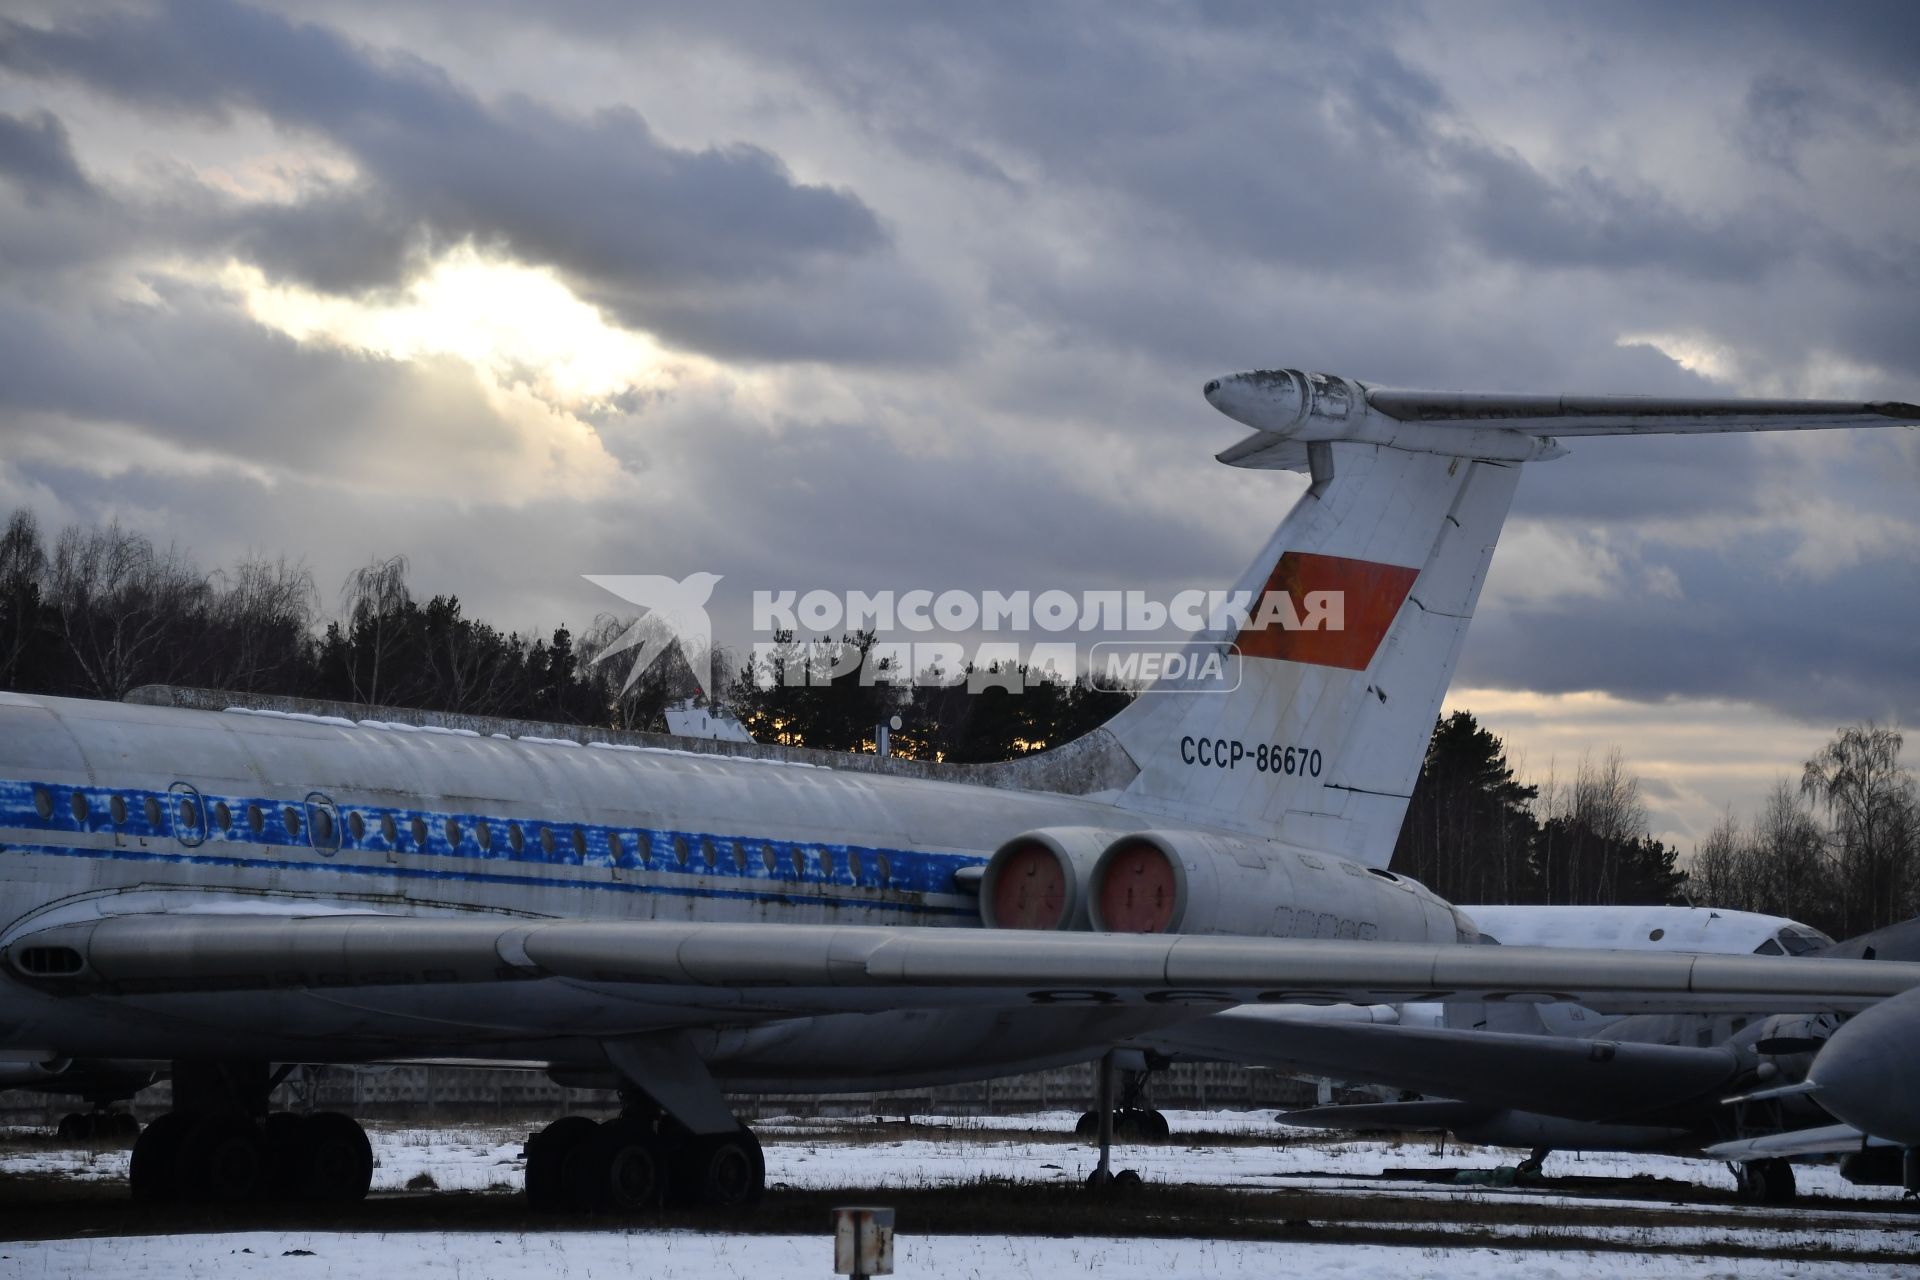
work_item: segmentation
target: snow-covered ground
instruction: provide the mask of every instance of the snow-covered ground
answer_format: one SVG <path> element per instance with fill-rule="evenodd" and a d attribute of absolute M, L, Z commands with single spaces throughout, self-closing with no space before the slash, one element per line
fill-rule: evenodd
<path fill-rule="evenodd" d="M 251 1233 L 211 1236 L 126 1237 L 0 1245 L 0 1273 L 23 1280 L 63 1277 L 124 1280 L 156 1278 L 301 1277 L 313 1280 L 389 1275 L 421 1280 L 475 1280 L 482 1277 L 598 1280 L 619 1275 L 654 1280 L 780 1280 L 831 1276 L 832 1247 L 826 1237 L 627 1231 L 582 1233 Z M 906 1237 L 897 1243 L 895 1275 L 923 1280 L 1020 1280 L 1091 1276 L 1106 1280 L 1250 1280 L 1389 1277 L 1399 1280 L 1470 1277 L 1497 1280 L 1585 1280 L 1600 1274 L 1644 1280 L 1734 1280 L 1741 1277 L 1902 1280 L 1913 1275 L 1908 1265 L 1842 1262 L 1731 1261 L 1725 1257 L 1535 1249 L 1525 1250 L 1192 1240 L 1002 1237 Z"/>
<path fill-rule="evenodd" d="M 1427 1196 L 1446 1202 L 1553 1204 L 1662 1210 L 1654 1225 L 1499 1225 L 1422 1220 L 1419 1245 L 1143 1239 L 902 1236 L 897 1274 L 930 1277 L 1227 1277 L 1272 1275 L 1566 1277 L 1897 1276 L 1912 1269 L 1844 1255 L 1920 1253 L 1920 1218 L 1900 1209 L 1893 1189 L 1852 1187 L 1829 1166 L 1800 1167 L 1802 1193 L 1854 1202 L 1746 1209 L 1728 1203 L 1677 1203 L 1655 1186 L 1645 1198 L 1575 1196 L 1549 1187 L 1488 1188 L 1377 1180 L 1382 1169 L 1412 1166 L 1490 1167 L 1515 1161 L 1518 1153 L 1417 1140 L 1398 1142 L 1301 1134 L 1275 1126 L 1269 1113 L 1169 1112 L 1175 1142 L 1117 1147 L 1115 1167 L 1136 1169 L 1150 1182 L 1231 1187 L 1339 1190 L 1315 1228 L 1367 1233 L 1381 1226 L 1355 1211 L 1355 1198 Z M 462 1278 L 634 1274 L 662 1278 L 827 1276 L 831 1250 L 825 1237 L 633 1230 L 374 1233 L 292 1231 L 0 1243 L 0 1277 L 358 1275 L 372 1271 Z M 771 1184 L 802 1190 L 847 1189 L 868 1193 L 963 1184 L 989 1177 L 1028 1182 L 1081 1182 L 1096 1153 L 1070 1138 L 1076 1112 L 985 1119 L 918 1117 L 912 1127 L 866 1120 L 779 1118 L 760 1121 Z M 518 1189 L 525 1127 L 374 1127 L 375 1191 Z M 1674 1157 L 1559 1154 L 1551 1158 L 1548 1173 L 1626 1179 L 1638 1175 L 1728 1189 L 1732 1179 L 1721 1165 Z M 126 1152 L 45 1147 L 0 1137 L 0 1175 L 57 1173 L 84 1179 L 124 1179 Z M 1779 1250 L 1838 1254 L 1815 1263 L 1749 1256 Z"/>

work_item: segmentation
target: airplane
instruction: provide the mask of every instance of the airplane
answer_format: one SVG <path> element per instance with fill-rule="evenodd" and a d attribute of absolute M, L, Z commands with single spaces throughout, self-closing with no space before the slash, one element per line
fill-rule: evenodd
<path fill-rule="evenodd" d="M 1541 1004 L 1375 1006 L 1367 1009 L 1245 1008 L 1153 1033 L 1140 1044 L 1168 1056 L 1230 1060 L 1387 1091 L 1392 1100 L 1309 1107 L 1279 1115 L 1281 1125 L 1329 1129 L 1451 1132 L 1466 1142 L 1531 1149 L 1520 1169 L 1537 1173 L 1553 1150 L 1655 1151 L 1704 1156 L 1744 1125 L 1763 1122 L 1771 1129 L 1814 1127 L 1831 1119 L 1801 1090 L 1776 1088 L 1779 1081 L 1799 1081 L 1838 1024 L 1833 1014 L 1716 1011 L 1611 1016 L 1564 1002 Z M 1786 918 L 1727 909 L 1681 906 L 1490 906 L 1465 906 L 1488 943 L 1587 948 L 1820 957 L 1842 948 L 1821 932 Z M 1757 1160 L 1735 1166 L 1741 1195 L 1757 1201 L 1782 1202 L 1796 1194 L 1792 1170 L 1784 1160 Z M 1781 1099 L 1763 1113 L 1730 1111 L 1727 1101 L 1760 1090 Z"/>
<path fill-rule="evenodd" d="M 1920 1001 L 1909 992 L 1857 1014 L 1807 1048 L 1815 1053 L 1801 1081 L 1760 1089 L 1728 1101 L 1741 1109 L 1782 1108 L 1812 1102 L 1838 1122 L 1740 1137 L 1710 1146 L 1707 1153 L 1735 1163 L 1742 1170 L 1779 1170 L 1793 1159 L 1840 1158 L 1842 1174 L 1855 1184 L 1901 1186 L 1909 1195 L 1920 1193 L 1920 1095 L 1913 1089 L 1913 1064 L 1920 1059 Z M 1902 961 L 1920 958 L 1920 920 L 1908 920 L 1835 945 L 1828 953 L 1837 958 Z"/>
<path fill-rule="evenodd" d="M 368 1189 L 371 1148 L 351 1117 L 270 1112 L 272 1088 L 294 1064 L 459 1060 L 544 1064 L 557 1080 L 617 1084 L 625 1105 L 612 1121 L 564 1116 L 528 1140 L 527 1192 L 535 1206 L 632 1211 L 663 1202 L 750 1205 L 765 1181 L 757 1139 L 728 1109 L 719 1086 L 837 1091 L 985 1078 L 1100 1057 L 1116 1042 L 1244 1004 L 1576 1001 L 1594 1010 L 1857 1010 L 1920 985 L 1920 965 L 1480 946 L 1472 919 L 1386 864 L 1523 464 L 1564 454 L 1555 437 L 1865 427 L 1920 421 L 1920 407 L 1894 403 L 1482 395 L 1391 390 L 1328 375 L 1268 370 L 1210 380 L 1204 397 L 1253 432 L 1217 457 L 1230 466 L 1305 471 L 1311 482 L 1234 589 L 1249 610 L 1227 610 L 1187 645 L 1194 658 L 1238 658 L 1235 684 L 1167 677 L 1081 740 L 1006 764 L 949 769 L 763 746 L 512 725 L 420 726 L 399 710 L 223 708 L 175 690 L 124 703 L 0 693 L 0 1046 L 16 1064 L 166 1062 L 174 1101 L 134 1142 L 130 1190 L 142 1201 L 355 1200 Z M 1102 1159 L 1092 1181 L 1109 1181 L 1110 1097 L 1102 1087 Z M 1257 625 L 1274 603 L 1314 627 Z"/>

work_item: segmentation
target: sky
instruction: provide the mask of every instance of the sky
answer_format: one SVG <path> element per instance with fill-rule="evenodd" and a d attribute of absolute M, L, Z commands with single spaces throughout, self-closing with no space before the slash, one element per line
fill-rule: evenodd
<path fill-rule="evenodd" d="M 47 527 L 114 518 L 211 565 L 284 552 L 311 567 L 327 608 L 352 567 L 404 552 L 417 592 L 448 592 L 507 628 L 582 627 L 620 606 L 581 574 L 715 572 L 722 639 L 755 588 L 1174 589 L 1231 582 L 1303 487 L 1297 476 L 1223 469 L 1211 457 L 1244 434 L 1200 398 L 1206 379 L 1245 368 L 1306 367 L 1389 385 L 1485 390 L 1920 398 L 1920 11 L 1906 4 L 1616 3 L 1601 8 L 1483 3 L 996 5 L 606 2 L 6 3 L 0 15 L 0 508 L 31 507 Z M 1920 430 L 1589 442 L 1524 477 L 1448 702 L 1477 712 L 1535 776 L 1617 746 L 1641 776 L 1655 831 L 1687 848 L 1729 807 L 1747 814 L 1845 721 L 1920 724 Z"/>

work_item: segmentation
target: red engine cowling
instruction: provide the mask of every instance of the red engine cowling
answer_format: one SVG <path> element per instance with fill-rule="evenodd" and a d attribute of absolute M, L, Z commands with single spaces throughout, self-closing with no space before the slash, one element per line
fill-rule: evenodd
<path fill-rule="evenodd" d="M 1086 889 L 1090 872 L 1106 847 L 1114 841 L 1117 831 L 1080 827 L 1062 827 L 1026 832 L 1002 844 L 987 863 L 980 885 L 981 915 L 986 927 L 1050 930 L 1089 929 Z"/>
<path fill-rule="evenodd" d="M 1471 922 L 1417 881 L 1336 857 L 1251 838 L 1178 831 L 1145 831 L 1120 837 L 1103 850 L 1089 877 L 1088 912 L 1093 929 L 1109 932 L 1206 934 L 1268 937 L 1377 939 L 1382 941 L 1452 943 L 1477 936 Z"/>

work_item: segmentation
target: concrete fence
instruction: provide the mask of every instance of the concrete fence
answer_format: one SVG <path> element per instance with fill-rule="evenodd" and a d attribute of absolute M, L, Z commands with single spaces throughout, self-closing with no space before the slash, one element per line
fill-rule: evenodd
<path fill-rule="evenodd" d="M 274 1105 L 298 1109 L 338 1109 L 368 1119 L 446 1120 L 568 1113 L 609 1114 L 619 1103 L 612 1091 L 562 1088 L 540 1072 L 479 1067 L 397 1066 L 301 1070 L 277 1092 Z M 733 1099 L 742 1117 L 868 1115 L 888 1116 L 1013 1114 L 1043 1110 L 1083 1110 L 1093 1105 L 1094 1064 L 1083 1065 L 964 1085 L 859 1094 L 760 1094 Z M 1315 1087 L 1273 1072 L 1225 1064 L 1190 1062 L 1153 1073 L 1145 1104 L 1168 1109 L 1258 1109 L 1311 1105 Z M 86 1108 L 75 1099 L 18 1090 L 0 1093 L 0 1123 L 52 1125 L 68 1111 Z M 144 1120 L 170 1107 L 171 1087 L 165 1081 L 141 1092 L 132 1109 Z"/>

